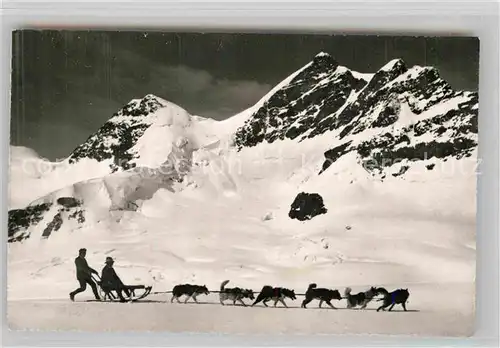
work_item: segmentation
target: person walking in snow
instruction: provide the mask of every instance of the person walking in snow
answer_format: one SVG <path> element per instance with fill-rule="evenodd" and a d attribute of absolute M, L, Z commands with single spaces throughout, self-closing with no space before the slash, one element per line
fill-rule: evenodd
<path fill-rule="evenodd" d="M 121 302 L 126 302 L 126 301 L 122 294 L 122 290 L 125 293 L 127 297 L 130 297 L 130 293 L 127 287 L 121 280 L 116 273 L 113 267 L 114 261 L 112 257 L 106 257 L 105 265 L 102 270 L 101 277 L 101 285 L 102 289 L 106 292 L 112 291 L 116 291 L 119 297 Z"/>
<path fill-rule="evenodd" d="M 74 302 L 75 295 L 82 292 L 86 291 L 86 286 L 88 283 L 91 287 L 94 294 L 96 300 L 100 300 L 98 293 L 96 284 L 92 278 L 92 274 L 98 274 L 98 272 L 91 268 L 88 264 L 85 258 L 86 254 L 86 249 L 82 247 L 79 251 L 79 256 L 75 259 L 76 271 L 76 277 L 80 284 L 79 288 L 70 293 L 70 299 Z"/>

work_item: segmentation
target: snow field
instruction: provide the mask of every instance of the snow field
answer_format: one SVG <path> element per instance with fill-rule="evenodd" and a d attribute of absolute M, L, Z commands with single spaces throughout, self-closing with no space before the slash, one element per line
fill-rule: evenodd
<path fill-rule="evenodd" d="M 151 295 L 144 302 L 128 303 L 107 303 L 85 302 L 87 297 L 82 296 L 74 303 L 67 300 L 25 301 L 9 301 L 8 305 L 10 329 L 19 329 L 91 331 L 123 331 L 132 332 L 145 331 L 158 332 L 162 331 L 177 332 L 214 332 L 219 334 L 296 335 L 325 334 L 367 334 L 421 336 L 470 336 L 473 332 L 473 314 L 471 310 L 471 301 L 463 303 L 460 299 L 473 297 L 473 287 L 469 285 L 454 284 L 437 286 L 426 284 L 413 284 L 406 312 L 396 305 L 391 312 L 376 312 L 377 302 L 371 302 L 365 310 L 345 309 L 345 300 L 332 302 L 339 309 L 318 308 L 318 301 L 311 302 L 306 310 L 299 307 L 303 297 L 299 296 L 296 301 L 285 300 L 289 308 L 283 308 L 280 303 L 276 309 L 270 301 L 268 309 L 259 304 L 254 307 L 233 306 L 229 300 L 225 306 L 220 305 L 217 293 L 198 297 L 199 304 L 191 303 L 170 303 L 170 295 Z M 446 296 L 451 293 L 457 296 Z"/>

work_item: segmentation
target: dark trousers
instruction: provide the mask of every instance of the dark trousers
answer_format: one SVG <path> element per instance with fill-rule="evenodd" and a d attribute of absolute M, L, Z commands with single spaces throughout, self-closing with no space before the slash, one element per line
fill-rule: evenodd
<path fill-rule="evenodd" d="M 80 287 L 72 292 L 71 293 L 72 296 L 74 296 L 79 293 L 84 292 L 86 289 L 87 284 L 89 284 L 94 294 L 95 298 L 99 300 L 100 298 L 97 290 L 97 286 L 95 282 L 92 279 L 88 278 L 84 278 L 82 279 L 78 279 L 79 283 L 80 283 Z"/>

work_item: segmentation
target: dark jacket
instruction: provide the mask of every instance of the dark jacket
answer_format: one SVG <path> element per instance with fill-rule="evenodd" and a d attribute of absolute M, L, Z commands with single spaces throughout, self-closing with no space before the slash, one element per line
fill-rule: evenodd
<path fill-rule="evenodd" d="M 91 274 L 93 273 L 97 273 L 95 270 L 88 266 L 88 264 L 85 258 L 78 256 L 75 260 L 76 269 L 77 279 L 81 279 L 83 280 L 87 279 L 91 279 Z"/>
<path fill-rule="evenodd" d="M 114 289 L 120 288 L 124 286 L 123 282 L 121 280 L 116 273 L 113 267 L 107 265 L 102 269 L 101 280 L 101 286 L 102 286 Z"/>

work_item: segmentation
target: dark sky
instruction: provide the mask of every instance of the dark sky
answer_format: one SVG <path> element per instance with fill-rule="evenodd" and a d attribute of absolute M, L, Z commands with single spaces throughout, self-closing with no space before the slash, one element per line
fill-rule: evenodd
<path fill-rule="evenodd" d="M 18 31 L 13 33 L 11 144 L 31 147 L 41 155 L 52 160 L 66 156 L 96 130 L 122 106 L 130 100 L 151 93 L 178 104 L 193 114 L 220 119 L 226 118 L 252 105 L 276 84 L 308 62 L 321 50 L 334 56 L 339 63 L 360 72 L 374 72 L 392 58 L 402 58 L 410 65 L 432 65 L 439 69 L 442 76 L 456 89 L 478 90 L 479 40 L 472 38 L 448 37 L 444 38 L 360 36 L 233 34 L 162 33 L 158 32 Z"/>

